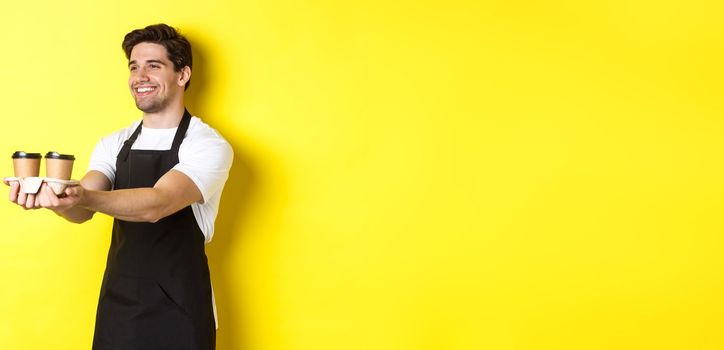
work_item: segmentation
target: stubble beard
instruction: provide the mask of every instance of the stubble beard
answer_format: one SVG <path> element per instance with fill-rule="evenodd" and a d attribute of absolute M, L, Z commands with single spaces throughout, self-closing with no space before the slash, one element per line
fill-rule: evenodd
<path fill-rule="evenodd" d="M 168 99 L 155 98 L 154 99 L 143 101 L 139 101 L 139 99 L 135 99 L 136 107 L 140 110 L 145 113 L 156 113 L 164 109 L 168 104 Z"/>

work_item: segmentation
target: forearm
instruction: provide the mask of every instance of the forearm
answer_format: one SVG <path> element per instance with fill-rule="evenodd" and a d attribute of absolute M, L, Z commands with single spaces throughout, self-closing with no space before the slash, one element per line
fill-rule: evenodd
<path fill-rule="evenodd" d="M 168 202 L 155 188 L 135 188 L 110 191 L 97 191 L 89 190 L 85 191 L 83 198 L 77 206 L 89 211 L 100 212 L 121 220 L 139 222 L 155 222 L 163 217 L 164 204 Z"/>
<path fill-rule="evenodd" d="M 55 213 L 60 216 L 73 223 L 82 223 L 91 219 L 95 212 L 81 207 L 76 206 L 65 210 L 54 210 Z"/>

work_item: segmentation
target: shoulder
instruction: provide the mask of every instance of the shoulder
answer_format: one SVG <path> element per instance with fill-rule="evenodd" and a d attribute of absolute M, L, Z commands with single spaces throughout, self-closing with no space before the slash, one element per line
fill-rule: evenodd
<path fill-rule="evenodd" d="M 108 135 L 101 138 L 99 142 L 99 146 L 110 149 L 120 148 L 122 144 L 126 141 L 140 124 L 142 120 L 138 120 L 133 122 L 130 126 L 116 131 Z"/>
<path fill-rule="evenodd" d="M 223 140 L 223 142 L 227 142 L 223 137 L 218 131 L 207 124 L 201 119 L 194 116 L 191 120 L 189 126 L 186 137 L 188 138 L 201 139 L 208 139 Z"/>
<path fill-rule="evenodd" d="M 101 149 L 110 154 L 116 154 L 120 150 L 124 143 L 131 135 L 136 128 L 141 124 L 141 120 L 137 120 L 132 123 L 127 127 L 116 131 L 108 135 L 101 138 L 96 145 L 96 149 Z"/>
<path fill-rule="evenodd" d="M 207 148 L 217 149 L 218 152 L 228 148 L 228 151 L 231 151 L 231 146 L 227 140 L 215 129 L 210 126 L 197 117 L 192 117 L 185 139 L 181 146 L 183 148 L 190 148 L 187 146 L 192 146 L 196 149 L 209 149 Z"/>
<path fill-rule="evenodd" d="M 100 139 L 93 151 L 91 155 L 88 170 L 96 170 L 104 174 L 109 179 L 112 184 L 115 180 L 115 159 L 123 144 L 130 136 L 141 121 L 140 120 L 135 122 L 129 127 L 122 129 Z"/>
<path fill-rule="evenodd" d="M 183 158 L 193 155 L 197 155 L 207 157 L 212 157 L 216 159 L 231 159 L 235 155 L 230 143 L 217 131 L 198 117 L 192 117 L 189 124 L 189 128 L 179 151 L 179 156 Z"/>
<path fill-rule="evenodd" d="M 199 119 L 194 117 L 191 122 L 178 152 L 179 162 L 174 169 L 186 174 L 196 185 L 201 192 L 205 203 L 212 199 L 213 195 L 222 189 L 233 162 L 233 150 L 230 144 L 222 137 L 220 133 Z"/>

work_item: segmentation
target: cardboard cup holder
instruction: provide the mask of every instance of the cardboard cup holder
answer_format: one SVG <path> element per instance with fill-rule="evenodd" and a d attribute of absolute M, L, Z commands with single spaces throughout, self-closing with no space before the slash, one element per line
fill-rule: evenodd
<path fill-rule="evenodd" d="M 14 170 L 14 177 L 7 177 L 3 179 L 6 184 L 17 181 L 20 185 L 20 192 L 27 194 L 37 194 L 43 183 L 47 183 L 56 195 L 61 196 L 67 187 L 80 185 L 78 180 L 70 180 L 75 156 L 67 154 L 62 154 L 52 151 L 47 153 L 44 157 L 39 153 L 30 153 L 22 151 L 17 151 L 12 155 Z M 46 177 L 39 177 L 40 167 L 40 161 L 45 157 L 46 167 Z"/>
<path fill-rule="evenodd" d="M 37 194 L 42 184 L 46 182 L 57 196 L 63 194 L 66 188 L 79 185 L 79 181 L 75 180 L 66 180 L 44 177 L 6 177 L 2 180 L 9 184 L 16 181 L 20 183 L 20 192 L 28 194 Z"/>

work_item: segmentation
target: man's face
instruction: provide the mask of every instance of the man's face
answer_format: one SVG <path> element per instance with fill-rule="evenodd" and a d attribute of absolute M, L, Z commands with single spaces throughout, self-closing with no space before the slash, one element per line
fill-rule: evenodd
<path fill-rule="evenodd" d="M 183 88 L 185 83 L 182 79 L 183 71 L 175 72 L 173 64 L 167 57 L 167 51 L 162 45 L 144 42 L 138 44 L 132 49 L 129 62 L 129 68 L 130 74 L 128 83 L 135 101 L 137 108 L 146 113 L 156 113 L 163 110 L 178 96 L 183 93 Z"/>

